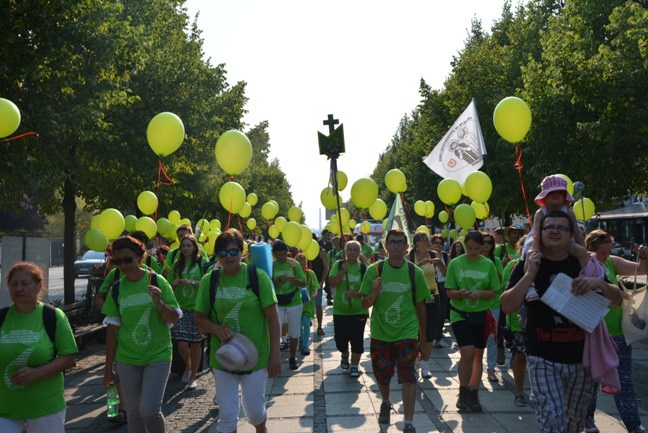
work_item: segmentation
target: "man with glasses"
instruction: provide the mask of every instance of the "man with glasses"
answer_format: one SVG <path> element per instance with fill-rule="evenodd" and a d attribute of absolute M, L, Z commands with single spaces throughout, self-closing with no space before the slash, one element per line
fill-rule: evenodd
<path fill-rule="evenodd" d="M 555 276 L 562 272 L 573 279 L 571 292 L 577 296 L 593 290 L 610 300 L 613 305 L 621 305 L 622 295 L 620 289 L 604 280 L 591 277 L 579 277 L 580 270 L 587 263 L 588 257 L 578 259 L 568 254 L 574 228 L 572 221 L 564 211 L 551 211 L 544 216 L 541 225 L 541 251 L 529 251 L 526 260 L 521 260 L 514 269 L 506 290 L 500 298 L 502 311 L 507 314 L 515 313 L 524 303 L 527 311 L 525 330 L 531 392 L 530 401 L 535 410 L 541 432 L 576 433 L 582 432 L 588 401 L 592 392 L 592 379 L 590 373 L 582 366 L 585 331 L 541 301 L 525 302 L 525 296 L 530 286 L 534 285 L 540 297 L 545 293 Z"/>
<path fill-rule="evenodd" d="M 390 399 L 390 381 L 397 367 L 398 373 L 398 381 L 402 386 L 402 397 L 404 409 L 404 432 L 412 433 L 417 432 L 412 423 L 413 419 L 417 377 L 415 369 L 415 361 L 419 352 L 419 341 L 426 341 L 426 319 L 425 300 L 431 298 L 422 269 L 404 259 L 408 246 L 405 234 L 401 229 L 390 229 L 386 238 L 387 260 L 375 263 L 368 267 L 361 286 L 362 302 L 363 309 L 373 307 L 371 319 L 371 342 L 370 349 L 372 365 L 382 400 L 379 417 L 379 423 L 389 424 L 392 407 Z"/>

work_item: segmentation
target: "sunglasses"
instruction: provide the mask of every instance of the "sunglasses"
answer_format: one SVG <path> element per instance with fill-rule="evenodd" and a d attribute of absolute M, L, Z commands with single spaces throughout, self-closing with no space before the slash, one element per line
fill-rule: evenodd
<path fill-rule="evenodd" d="M 431 243 L 433 244 L 438 245 L 442 245 L 445 243 L 442 241 L 435 241 L 433 242 Z"/>
<path fill-rule="evenodd" d="M 392 240 L 388 241 L 388 244 L 392 246 L 401 246 L 407 243 L 405 242 L 407 241 L 400 239 L 402 240 Z"/>
<path fill-rule="evenodd" d="M 228 254 L 233 257 L 239 255 L 240 251 L 240 249 L 236 248 L 229 248 L 231 249 L 223 250 L 219 250 L 217 253 L 219 257 L 223 258 L 227 257 Z"/>
<path fill-rule="evenodd" d="M 134 258 L 131 256 L 120 259 L 112 259 L 112 263 L 116 266 L 118 266 L 122 264 L 130 264 L 133 262 Z"/>

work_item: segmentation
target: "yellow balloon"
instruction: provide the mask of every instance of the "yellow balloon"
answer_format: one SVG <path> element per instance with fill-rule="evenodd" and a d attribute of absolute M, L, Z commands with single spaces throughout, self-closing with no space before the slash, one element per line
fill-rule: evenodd
<path fill-rule="evenodd" d="M 143 216 L 145 217 L 140 217 L 136 223 L 136 229 L 143 232 L 147 235 L 149 239 L 153 239 L 155 237 L 157 230 L 157 226 L 154 220 L 149 217 Z"/>
<path fill-rule="evenodd" d="M 86 245 L 92 250 L 101 252 L 106 250 L 108 246 L 109 242 L 108 240 L 100 230 L 96 228 L 91 228 L 85 233 L 84 240 Z"/>
<path fill-rule="evenodd" d="M 492 193 L 492 183 L 490 177 L 485 173 L 480 171 L 476 171 L 469 174 L 465 182 L 468 197 L 477 202 L 482 203 L 487 202 Z"/>
<path fill-rule="evenodd" d="M 238 175 L 248 167 L 252 157 L 252 146 L 247 136 L 241 132 L 236 130 L 229 130 L 221 135 L 218 140 L 215 147 L 215 153 L 216 159 L 221 168 L 228 174 L 233 175 Z"/>
<path fill-rule="evenodd" d="M 156 223 L 157 231 L 160 235 L 164 237 L 168 237 L 168 234 L 171 228 L 171 222 L 166 218 L 161 217 L 160 219 L 159 217 Z"/>
<path fill-rule="evenodd" d="M 281 232 L 287 222 L 286 218 L 282 216 L 280 216 L 276 218 L 275 217 L 274 224 L 279 232 Z"/>
<path fill-rule="evenodd" d="M 342 171 L 338 170 L 337 173 L 336 180 L 337 178 L 337 185 L 338 191 L 341 191 L 345 189 L 348 183 L 348 178 L 346 174 Z"/>
<path fill-rule="evenodd" d="M 382 225 L 383 229 L 386 229 L 388 222 L 388 218 L 386 218 L 382 221 Z"/>
<path fill-rule="evenodd" d="M 555 174 L 558 176 L 564 179 L 567 183 L 567 190 L 569 194 L 573 196 L 574 194 L 574 188 L 572 180 L 566 175 L 562 174 Z"/>
<path fill-rule="evenodd" d="M 173 210 L 169 212 L 168 217 L 169 221 L 173 224 L 179 224 L 180 222 L 181 217 L 180 213 L 176 210 Z"/>
<path fill-rule="evenodd" d="M 371 223 L 367 221 L 365 221 L 361 223 L 361 231 L 365 234 L 369 233 L 371 230 Z"/>
<path fill-rule="evenodd" d="M 229 212 L 233 214 L 239 213 L 245 203 L 246 195 L 242 185 L 231 181 L 224 184 L 221 188 L 219 194 L 219 199 L 222 206 Z"/>
<path fill-rule="evenodd" d="M 21 115 L 17 106 L 11 101 L 0 97 L 0 138 L 8 137 L 14 133 L 19 127 L 21 119 Z"/>
<path fill-rule="evenodd" d="M 248 251 L 248 249 L 249 247 L 247 242 L 244 242 L 243 245 L 243 250 L 242 252 L 243 256 L 247 255 Z"/>
<path fill-rule="evenodd" d="M 479 219 L 486 219 L 488 215 L 487 209 L 485 204 L 476 201 L 472 201 L 470 206 L 472 207 L 475 213 L 476 218 Z"/>
<path fill-rule="evenodd" d="M 109 241 L 117 238 L 121 235 L 125 228 L 125 221 L 123 215 L 116 209 L 111 208 L 103 210 L 99 216 L 98 228 Z"/>
<path fill-rule="evenodd" d="M 592 200 L 586 197 L 577 201 L 573 205 L 573 210 L 575 215 L 578 220 L 582 221 L 586 221 L 593 217 L 595 213 L 595 206 Z"/>
<path fill-rule="evenodd" d="M 448 213 L 444 210 L 440 212 L 439 211 L 438 217 L 439 221 L 443 224 L 447 223 L 449 217 Z"/>
<path fill-rule="evenodd" d="M 369 178 L 360 178 L 352 185 L 351 192 L 351 200 L 356 207 L 364 209 L 369 208 L 374 203 L 378 196 L 378 186 L 375 181 Z"/>
<path fill-rule="evenodd" d="M 420 225 L 416 230 L 417 233 L 421 232 L 427 234 L 429 237 L 430 235 L 430 230 L 427 226 L 423 225 Z"/>
<path fill-rule="evenodd" d="M 180 225 L 192 226 L 191 222 L 188 218 L 184 218 L 180 220 Z"/>
<path fill-rule="evenodd" d="M 280 208 L 279 203 L 275 200 L 270 200 L 267 202 L 274 204 L 274 205 L 276 208 L 277 213 L 279 212 Z"/>
<path fill-rule="evenodd" d="M 454 179 L 448 178 L 443 180 L 438 184 L 437 189 L 437 193 L 439 197 L 442 202 L 448 205 L 452 205 L 456 203 L 460 200 L 462 193 L 460 184 Z"/>
<path fill-rule="evenodd" d="M 221 223 L 218 219 L 214 219 L 210 221 L 210 226 L 212 230 L 215 229 L 221 229 Z"/>
<path fill-rule="evenodd" d="M 91 218 L 90 227 L 93 228 L 99 228 L 100 215 L 98 214 L 99 215 L 95 215 Z"/>
<path fill-rule="evenodd" d="M 208 233 L 211 229 L 211 227 L 209 223 L 210 222 L 205 219 L 199 219 L 196 226 L 197 228 L 197 232 L 204 233 Z"/>
<path fill-rule="evenodd" d="M 204 245 L 205 252 L 210 256 L 214 254 L 214 248 L 217 235 L 213 236 L 210 235 L 208 240 Z"/>
<path fill-rule="evenodd" d="M 442 233 L 441 233 L 444 238 L 448 238 L 449 234 L 449 230 L 447 229 L 442 230 Z"/>
<path fill-rule="evenodd" d="M 448 234 L 450 238 L 455 239 L 457 238 L 458 233 L 456 229 L 451 229 Z"/>
<path fill-rule="evenodd" d="M 178 236 L 176 230 L 177 232 L 178 225 L 172 223 L 169 229 L 165 235 L 166 238 L 170 240 L 177 240 Z"/>
<path fill-rule="evenodd" d="M 357 224 L 356 220 L 352 219 L 350 219 L 347 224 L 348 225 L 350 229 L 354 229 L 357 225 Z"/>
<path fill-rule="evenodd" d="M 311 261 L 316 259 L 320 253 L 320 246 L 316 240 L 312 239 L 311 239 L 309 245 L 305 251 L 305 253 L 307 260 Z"/>
<path fill-rule="evenodd" d="M 133 215 L 128 215 L 124 217 L 125 223 L 125 230 L 129 232 L 135 231 L 135 224 L 137 220 L 137 217 Z"/>
<path fill-rule="evenodd" d="M 180 243 L 177 239 L 173 241 L 169 246 L 171 250 L 176 249 L 178 249 L 180 247 Z"/>
<path fill-rule="evenodd" d="M 476 220 L 475 211 L 470 205 L 466 204 L 460 204 L 455 208 L 454 213 L 454 218 L 457 224 L 462 228 L 468 229 L 473 226 Z"/>
<path fill-rule="evenodd" d="M 305 225 L 300 225 L 301 232 L 301 236 L 297 246 L 303 251 L 307 251 L 306 250 L 310 244 L 310 241 L 313 240 L 312 237 L 312 233 L 309 228 Z"/>
<path fill-rule="evenodd" d="M 173 113 L 167 112 L 162 112 L 152 118 L 147 128 L 147 138 L 149 145 L 158 157 L 164 157 L 170 155 L 178 149 L 184 140 L 185 132 L 184 126 L 180 118 Z"/>
<path fill-rule="evenodd" d="M 432 218 L 434 214 L 435 209 L 435 205 L 434 204 L 431 200 L 427 200 L 425 203 L 426 208 L 425 217 L 428 218 Z"/>
<path fill-rule="evenodd" d="M 273 225 L 269 227 L 268 232 L 270 237 L 274 239 L 275 239 L 279 236 L 280 232 L 279 231 L 275 225 Z"/>
<path fill-rule="evenodd" d="M 268 202 L 266 202 L 262 207 L 261 211 L 262 215 L 266 220 L 270 220 L 275 217 L 278 212 L 278 210 L 274 203 Z"/>
<path fill-rule="evenodd" d="M 530 128 L 532 120 L 532 115 L 530 109 L 525 101 L 517 97 L 507 97 L 500 101 L 496 107 L 493 114 L 493 120 L 495 128 L 500 136 L 510 143 L 518 143 L 524 139 Z"/>
<path fill-rule="evenodd" d="M 251 214 L 252 208 L 249 202 L 245 202 L 243 205 L 242 209 L 240 210 L 239 215 L 243 218 L 248 218 Z"/>
<path fill-rule="evenodd" d="M 291 221 L 286 223 L 281 233 L 282 237 L 284 241 L 288 246 L 293 247 L 297 246 L 301 238 L 302 234 L 300 225 L 295 222 Z"/>
<path fill-rule="evenodd" d="M 350 219 L 350 215 L 349 211 L 345 208 L 341 208 L 340 211 L 340 216 L 339 220 L 341 221 L 343 225 L 348 225 Z"/>
<path fill-rule="evenodd" d="M 466 187 L 466 183 L 465 182 L 461 184 L 461 189 L 462 195 L 468 197 L 468 192 Z"/>
<path fill-rule="evenodd" d="M 387 205 L 382 199 L 378 198 L 369 208 L 369 213 L 372 218 L 376 220 L 382 220 L 385 216 L 387 212 Z"/>
<path fill-rule="evenodd" d="M 391 192 L 396 193 L 404 192 L 407 188 L 407 184 L 405 175 L 401 170 L 397 169 L 391 169 L 386 173 L 385 178 L 385 183 L 387 187 Z"/>
<path fill-rule="evenodd" d="M 247 197 L 247 201 L 251 206 L 255 206 L 257 204 L 258 200 L 258 198 L 256 194 L 254 193 L 249 193 Z"/>
<path fill-rule="evenodd" d="M 320 199 L 323 206 L 328 210 L 333 210 L 337 209 L 337 200 L 338 195 L 334 191 L 332 187 L 327 187 L 322 190 L 320 195 Z"/>
<path fill-rule="evenodd" d="M 256 220 L 253 218 L 249 218 L 246 223 L 246 225 L 249 230 L 254 230 L 256 226 Z"/>
<path fill-rule="evenodd" d="M 417 200 L 414 204 L 414 210 L 417 215 L 421 216 L 425 216 L 426 212 L 426 206 L 425 202 L 421 200 Z"/>
<path fill-rule="evenodd" d="M 140 211 L 145 215 L 150 215 L 154 214 L 157 209 L 158 205 L 158 201 L 157 197 L 153 192 L 149 191 L 142 191 L 138 196 L 137 201 L 137 205 Z"/>
<path fill-rule="evenodd" d="M 302 210 L 298 207 L 296 206 L 292 206 L 288 211 L 288 217 L 290 221 L 298 222 L 299 223 L 303 215 L 303 214 Z"/>

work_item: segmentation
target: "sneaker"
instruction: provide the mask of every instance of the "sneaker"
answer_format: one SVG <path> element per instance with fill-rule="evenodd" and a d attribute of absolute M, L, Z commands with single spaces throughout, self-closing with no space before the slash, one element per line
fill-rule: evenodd
<path fill-rule="evenodd" d="M 187 369 L 185 369 L 181 379 L 182 383 L 186 384 L 189 383 L 191 372 L 191 370 Z"/>
<path fill-rule="evenodd" d="M 320 328 L 316 331 L 318 336 L 319 334 L 320 336 L 325 335 L 325 331 L 322 329 Z"/>
<path fill-rule="evenodd" d="M 421 362 L 421 377 L 427 379 L 432 378 L 432 375 L 429 369 L 429 366 L 427 362 Z"/>
<path fill-rule="evenodd" d="M 354 378 L 358 378 L 360 376 L 360 372 L 358 366 L 352 365 L 350 367 L 350 374 L 349 372 L 350 377 Z"/>
<path fill-rule="evenodd" d="M 347 370 L 345 369 L 349 369 L 350 364 L 349 363 L 349 358 L 348 354 L 342 354 L 341 363 L 341 368 Z"/>
<path fill-rule="evenodd" d="M 469 392 L 468 409 L 469 411 L 476 412 L 483 412 L 483 408 L 480 403 L 479 401 L 478 390 L 470 390 Z"/>
<path fill-rule="evenodd" d="M 296 370 L 298 369 L 298 365 L 296 359 L 294 358 L 290 358 L 289 361 L 289 368 L 292 370 Z"/>
<path fill-rule="evenodd" d="M 189 390 L 193 390 L 197 389 L 197 384 L 195 380 L 191 380 L 193 381 L 188 382 L 186 388 Z"/>
<path fill-rule="evenodd" d="M 302 348 L 301 350 L 301 354 L 305 356 L 311 355 L 310 354 L 310 350 L 307 348 Z"/>
<path fill-rule="evenodd" d="M 499 380 L 494 371 L 488 371 L 487 374 L 488 381 L 493 382 L 499 382 Z"/>
<path fill-rule="evenodd" d="M 516 395 L 514 399 L 514 403 L 516 406 L 523 407 L 527 406 L 527 402 L 526 398 L 524 394 L 519 394 L 521 395 Z"/>
<path fill-rule="evenodd" d="M 380 411 L 378 418 L 378 422 L 382 424 L 390 424 L 390 418 L 391 412 L 393 409 L 391 402 L 385 401 L 381 402 Z"/>
<path fill-rule="evenodd" d="M 289 348 L 289 344 L 286 342 L 281 342 L 280 345 L 280 350 L 283 351 Z"/>
<path fill-rule="evenodd" d="M 595 424 L 593 419 L 591 418 L 586 418 L 584 425 L 584 432 L 587 433 L 598 433 L 600 432 L 596 425 Z"/>
<path fill-rule="evenodd" d="M 416 430 L 413 424 L 409 423 L 407 424 L 405 424 L 403 431 L 405 433 L 416 433 Z"/>

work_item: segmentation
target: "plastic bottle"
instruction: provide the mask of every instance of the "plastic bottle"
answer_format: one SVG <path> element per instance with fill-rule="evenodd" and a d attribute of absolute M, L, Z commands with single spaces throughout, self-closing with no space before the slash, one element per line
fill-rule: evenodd
<path fill-rule="evenodd" d="M 116 387 L 112 386 L 107 391 L 107 415 L 109 419 L 114 418 L 118 416 L 119 407 Z"/>

